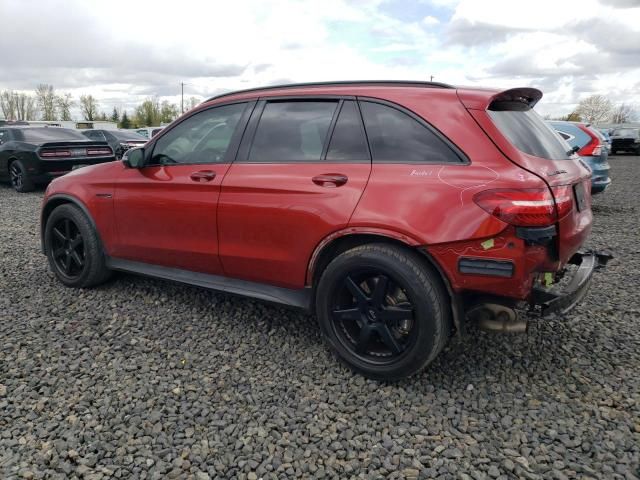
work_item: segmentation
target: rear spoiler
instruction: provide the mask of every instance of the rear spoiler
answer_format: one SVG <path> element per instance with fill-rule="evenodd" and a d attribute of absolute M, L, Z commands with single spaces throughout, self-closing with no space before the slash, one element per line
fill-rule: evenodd
<path fill-rule="evenodd" d="M 458 89 L 457 93 L 460 100 L 466 108 L 476 110 L 486 110 L 499 105 L 512 104 L 516 104 L 527 109 L 534 107 L 543 95 L 541 91 L 537 89 L 528 87 L 520 87 L 501 91 L 473 89 Z M 510 108 L 499 108 L 502 109 L 512 109 Z"/>

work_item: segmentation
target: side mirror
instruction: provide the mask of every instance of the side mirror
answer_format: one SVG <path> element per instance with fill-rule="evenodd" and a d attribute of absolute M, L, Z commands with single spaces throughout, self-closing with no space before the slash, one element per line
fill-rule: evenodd
<path fill-rule="evenodd" d="M 130 168 L 142 168 L 144 161 L 144 148 L 140 147 L 127 150 L 124 154 L 122 160 L 125 165 Z"/>

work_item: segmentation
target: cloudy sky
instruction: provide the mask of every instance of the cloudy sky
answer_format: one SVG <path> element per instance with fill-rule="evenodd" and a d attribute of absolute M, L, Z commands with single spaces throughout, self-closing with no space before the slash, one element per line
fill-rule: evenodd
<path fill-rule="evenodd" d="M 99 98 L 101 108 L 109 112 L 114 105 L 129 109 L 151 94 L 179 103 L 180 81 L 186 82 L 185 96 L 205 97 L 231 90 L 276 83 L 354 79 L 430 79 L 453 84 L 504 87 L 531 85 L 542 89 L 545 95 L 538 108 L 542 114 L 567 114 L 580 99 L 594 93 L 607 94 L 613 102 L 640 102 L 640 0 L 309 0 L 237 0 L 233 1 L 187 0 L 172 2 L 133 0 L 0 0 L 0 89 L 30 90 L 40 83 L 52 83 L 58 91 L 71 92 L 75 97 L 88 92 Z"/>

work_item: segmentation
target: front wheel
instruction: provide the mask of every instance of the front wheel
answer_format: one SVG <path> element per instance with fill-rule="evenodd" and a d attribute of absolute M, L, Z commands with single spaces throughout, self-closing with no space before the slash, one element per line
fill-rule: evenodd
<path fill-rule="evenodd" d="M 341 360 L 354 370 L 370 378 L 381 380 L 396 380 L 416 373 L 429 364 L 443 348 L 449 336 L 451 322 L 446 293 L 436 272 L 416 253 L 398 246 L 383 244 L 368 244 L 346 251 L 334 259 L 322 274 L 317 290 L 316 308 L 320 325 L 330 346 Z"/>
<path fill-rule="evenodd" d="M 97 234 L 86 216 L 77 206 L 70 204 L 63 204 L 54 209 L 47 220 L 45 231 L 45 250 L 51 269 L 59 280 L 66 286 L 80 288 L 95 286 L 107 280 L 110 273 L 105 264 L 105 258 Z"/>

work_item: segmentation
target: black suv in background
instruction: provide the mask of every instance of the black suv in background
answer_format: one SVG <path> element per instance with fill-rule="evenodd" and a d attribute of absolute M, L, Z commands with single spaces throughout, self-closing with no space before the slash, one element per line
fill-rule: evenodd
<path fill-rule="evenodd" d="M 618 128 L 613 130 L 610 135 L 612 144 L 612 153 L 615 154 L 620 151 L 624 151 L 638 155 L 640 155 L 640 128 L 625 127 L 623 128 Z"/>
<path fill-rule="evenodd" d="M 127 130 L 101 130 L 91 129 L 81 132 L 89 139 L 107 142 L 113 150 L 117 159 L 121 159 L 124 153 L 129 149 L 143 146 L 148 140 L 148 139 L 138 134 L 138 133 Z"/>
<path fill-rule="evenodd" d="M 113 149 L 104 141 L 90 141 L 78 131 L 70 129 L 51 127 L 32 127 L 12 126 L 10 127 L 0 127 L 0 181 L 9 181 L 15 190 L 19 192 L 27 192 L 33 190 L 36 184 L 45 183 L 74 169 L 83 166 L 106 162 L 114 160 Z"/>

